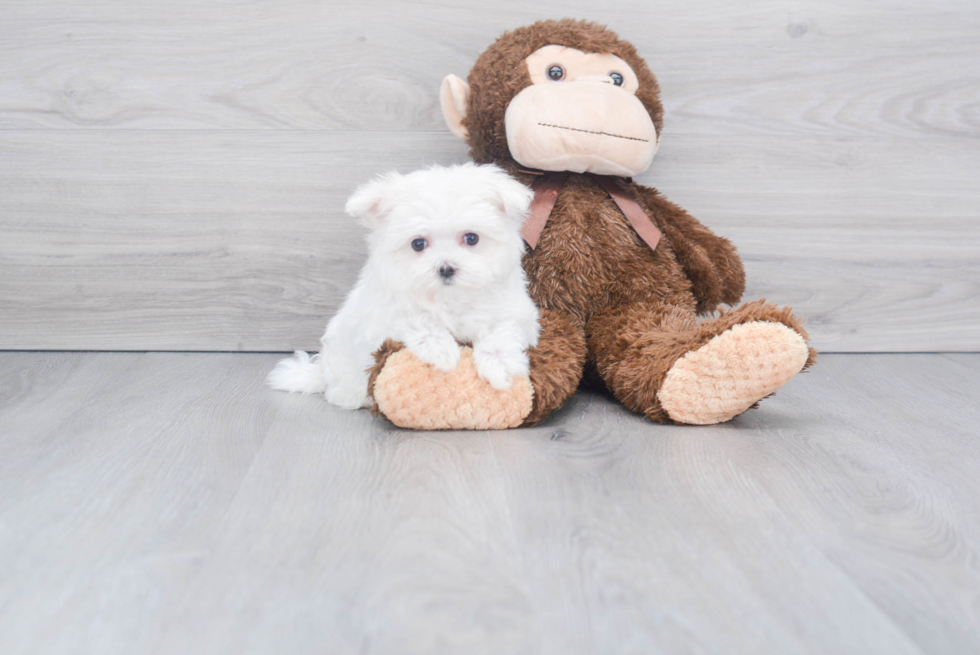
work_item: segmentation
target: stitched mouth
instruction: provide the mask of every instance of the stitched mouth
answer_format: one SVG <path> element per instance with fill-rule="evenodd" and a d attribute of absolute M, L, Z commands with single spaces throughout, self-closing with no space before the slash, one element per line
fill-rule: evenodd
<path fill-rule="evenodd" d="M 644 142 L 648 142 L 650 140 L 633 137 L 609 133 L 608 132 L 587 130 L 583 129 L 544 123 L 539 122 L 538 125 L 548 127 L 586 133 L 608 136 L 629 140 Z"/>

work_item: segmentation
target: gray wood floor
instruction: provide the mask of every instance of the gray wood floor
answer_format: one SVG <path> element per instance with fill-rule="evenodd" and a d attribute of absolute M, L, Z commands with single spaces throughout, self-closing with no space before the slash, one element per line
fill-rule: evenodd
<path fill-rule="evenodd" d="M 278 354 L 0 353 L 0 651 L 6 655 L 62 653 L 750 653 L 975 653 L 980 651 L 980 409 L 980 355 L 830 355 L 756 410 L 727 425 L 701 428 L 659 426 L 631 414 L 601 395 L 581 392 L 542 427 L 505 432 L 428 433 L 399 430 L 367 414 L 336 411 L 319 398 L 268 392 L 260 382 Z"/>

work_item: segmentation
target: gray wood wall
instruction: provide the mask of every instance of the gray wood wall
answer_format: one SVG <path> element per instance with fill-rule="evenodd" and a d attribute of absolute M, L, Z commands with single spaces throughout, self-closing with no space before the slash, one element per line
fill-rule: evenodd
<path fill-rule="evenodd" d="M 750 277 L 748 295 L 792 305 L 806 317 L 817 347 L 829 351 L 976 351 L 980 345 L 980 5 L 975 1 L 703 0 L 644 0 L 604 3 L 591 0 L 408 2 L 125 0 L 0 0 L 0 349 L 76 349 L 279 350 L 314 348 L 325 323 L 353 281 L 364 253 L 360 232 L 340 211 L 354 186 L 378 172 L 466 160 L 466 148 L 444 129 L 437 102 L 439 82 L 447 72 L 465 76 L 476 57 L 500 32 L 540 19 L 569 16 L 602 21 L 636 44 L 660 79 L 667 113 L 661 152 L 641 181 L 657 187 L 740 247 Z"/>

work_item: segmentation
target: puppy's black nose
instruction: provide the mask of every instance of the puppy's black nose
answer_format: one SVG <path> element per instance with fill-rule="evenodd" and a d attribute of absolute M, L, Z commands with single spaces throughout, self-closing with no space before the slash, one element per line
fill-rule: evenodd
<path fill-rule="evenodd" d="M 438 272 L 440 276 L 444 281 L 448 281 L 454 276 L 456 272 L 455 268 L 447 264 L 443 264 L 438 268 Z"/>

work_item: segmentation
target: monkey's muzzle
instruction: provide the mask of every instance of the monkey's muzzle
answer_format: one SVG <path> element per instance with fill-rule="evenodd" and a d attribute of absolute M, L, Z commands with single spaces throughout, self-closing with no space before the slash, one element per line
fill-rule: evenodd
<path fill-rule="evenodd" d="M 636 96 L 614 85 L 594 82 L 572 82 L 563 84 L 534 84 L 520 91 L 508 105 L 505 116 L 505 125 L 509 150 L 516 161 L 526 167 L 549 171 L 565 171 L 630 177 L 648 169 L 658 147 L 658 137 L 649 113 Z"/>

